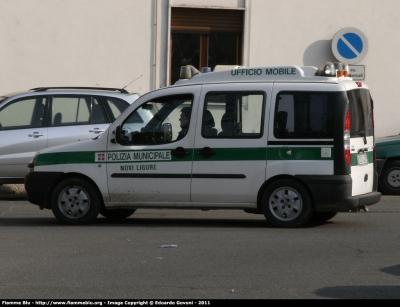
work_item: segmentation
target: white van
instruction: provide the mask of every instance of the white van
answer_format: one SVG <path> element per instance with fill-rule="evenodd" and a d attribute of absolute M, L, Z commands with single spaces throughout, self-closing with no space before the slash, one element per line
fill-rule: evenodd
<path fill-rule="evenodd" d="M 94 221 L 98 214 L 115 219 L 128 217 L 140 208 L 185 209 L 240 209 L 250 213 L 263 213 L 270 224 L 276 227 L 301 227 L 311 220 L 327 221 L 339 212 L 358 211 L 380 201 L 381 194 L 377 192 L 377 175 L 375 170 L 373 105 L 367 85 L 347 77 L 348 69 L 343 69 L 341 63 L 327 62 L 319 68 L 291 66 L 240 68 L 201 73 L 192 67 L 182 67 L 182 77 L 175 85 L 150 92 L 137 99 L 100 137 L 39 151 L 30 164 L 25 183 L 28 200 L 42 208 L 51 209 L 59 221 L 68 224 L 86 224 Z M 138 132 L 133 128 L 137 115 L 143 110 L 150 110 L 154 115 Z"/>

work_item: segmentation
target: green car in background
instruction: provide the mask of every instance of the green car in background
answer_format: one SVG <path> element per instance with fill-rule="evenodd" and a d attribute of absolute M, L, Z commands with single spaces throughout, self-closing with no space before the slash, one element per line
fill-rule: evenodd
<path fill-rule="evenodd" d="M 376 159 L 377 169 L 379 177 L 379 182 L 378 186 L 382 194 L 391 195 L 400 195 L 400 135 L 394 135 L 392 136 L 378 137 L 375 142 L 376 148 Z"/>

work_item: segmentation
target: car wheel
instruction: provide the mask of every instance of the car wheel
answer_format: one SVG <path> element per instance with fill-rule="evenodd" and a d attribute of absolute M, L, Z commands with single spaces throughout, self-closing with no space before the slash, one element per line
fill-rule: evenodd
<path fill-rule="evenodd" d="M 379 178 L 379 184 L 381 191 L 383 194 L 400 195 L 400 161 L 390 161 L 384 165 Z"/>
<path fill-rule="evenodd" d="M 287 179 L 281 179 L 268 186 L 264 193 L 262 200 L 262 207 L 264 215 L 268 222 L 272 224 L 273 226 L 283 228 L 291 228 L 304 226 L 311 218 L 313 211 L 313 207 L 311 199 L 306 189 L 299 183 L 293 180 Z"/>
<path fill-rule="evenodd" d="M 331 219 L 337 215 L 337 212 L 313 212 L 312 217 L 311 215 L 311 220 L 317 222 L 323 222 L 327 221 Z"/>
<path fill-rule="evenodd" d="M 102 209 L 100 212 L 101 215 L 106 218 L 113 220 L 119 220 L 124 219 L 132 215 L 137 210 L 135 209 Z"/>
<path fill-rule="evenodd" d="M 64 224 L 79 225 L 87 224 L 93 222 L 99 214 L 102 203 L 102 199 L 94 185 L 86 180 L 78 178 L 69 178 L 60 182 L 53 191 L 51 198 L 51 206 L 53 213 L 58 220 Z"/>

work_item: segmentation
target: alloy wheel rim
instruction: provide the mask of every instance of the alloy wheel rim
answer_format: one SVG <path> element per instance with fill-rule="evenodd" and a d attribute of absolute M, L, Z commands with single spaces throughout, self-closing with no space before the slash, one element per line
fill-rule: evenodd
<path fill-rule="evenodd" d="M 296 190 L 286 187 L 280 188 L 274 191 L 271 195 L 269 199 L 269 205 L 270 211 L 274 217 L 282 221 L 289 221 L 294 219 L 298 217 L 302 210 L 302 199 L 300 195 Z"/>
<path fill-rule="evenodd" d="M 60 194 L 58 200 L 58 206 L 62 214 L 67 217 L 73 219 L 77 219 L 85 215 L 89 209 L 90 205 L 90 199 L 88 194 L 83 188 L 76 186 L 71 186 L 73 187 L 68 187 L 63 190 Z"/>

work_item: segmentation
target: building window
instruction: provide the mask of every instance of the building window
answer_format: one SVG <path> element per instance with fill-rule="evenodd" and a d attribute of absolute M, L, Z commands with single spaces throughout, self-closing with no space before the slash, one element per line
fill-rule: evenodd
<path fill-rule="evenodd" d="M 192 65 L 199 70 L 203 67 L 211 67 L 212 70 L 217 65 L 242 65 L 242 44 L 244 13 L 244 10 L 208 9 L 180 8 L 174 7 L 171 12 L 171 29 L 170 84 L 174 84 L 179 78 L 180 67 L 186 65 Z"/>

